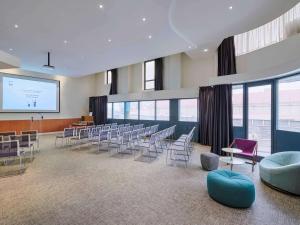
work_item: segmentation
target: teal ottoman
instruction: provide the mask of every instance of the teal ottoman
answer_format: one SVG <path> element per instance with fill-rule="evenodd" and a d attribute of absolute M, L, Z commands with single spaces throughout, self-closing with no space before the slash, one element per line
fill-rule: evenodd
<path fill-rule="evenodd" d="M 252 181 L 246 176 L 242 175 L 238 173 L 227 170 L 216 170 L 208 173 L 207 180 L 207 185 L 209 196 L 216 201 L 227 206 L 235 208 L 247 208 L 251 206 L 255 199 L 255 187 Z"/>

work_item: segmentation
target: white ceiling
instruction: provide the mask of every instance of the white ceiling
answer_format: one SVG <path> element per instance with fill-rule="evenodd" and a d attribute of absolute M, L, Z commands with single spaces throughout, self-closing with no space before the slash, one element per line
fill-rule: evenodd
<path fill-rule="evenodd" d="M 85 75 L 131 64 L 158 57 L 165 56 L 181 52 L 187 52 L 192 58 L 204 54 L 202 49 L 207 48 L 211 51 L 215 50 L 223 38 L 249 30 L 272 20 L 294 6 L 300 0 L 62 0 L 0 0 L 0 49 L 8 52 L 20 58 L 22 63 L 22 68 L 40 72 L 77 76 Z M 47 62 L 47 51 L 51 52 L 52 56 L 51 63 L 57 68 L 53 71 L 47 71 L 41 67 Z M 103 4 L 103 9 L 99 9 L 99 4 Z M 141 21 L 143 17 L 147 18 L 146 22 Z M 18 24 L 18 29 L 14 28 L 14 24 Z M 189 50 L 189 45 L 195 48 Z M 232 11 L 227 8 L 233 6 Z M 152 39 L 147 38 L 152 34 Z M 64 40 L 69 42 L 65 45 Z"/>

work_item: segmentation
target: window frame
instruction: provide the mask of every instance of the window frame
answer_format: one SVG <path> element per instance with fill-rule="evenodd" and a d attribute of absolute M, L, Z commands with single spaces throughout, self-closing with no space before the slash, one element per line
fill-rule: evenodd
<path fill-rule="evenodd" d="M 146 121 L 156 121 L 156 100 L 141 100 L 143 101 L 139 101 L 139 120 Z M 154 102 L 154 119 L 141 119 L 141 103 L 144 102 Z"/>
<path fill-rule="evenodd" d="M 112 82 L 112 70 L 107 70 L 105 74 L 105 84 L 111 84 Z M 108 81 L 110 80 L 110 82 Z M 110 79 L 109 78 L 110 76 Z"/>
<path fill-rule="evenodd" d="M 242 112 L 242 125 L 240 126 L 234 126 L 233 124 L 233 127 L 240 128 L 244 127 L 245 123 L 244 125 L 245 121 L 244 118 L 246 117 L 245 113 L 246 97 L 247 97 L 246 94 L 246 88 L 244 84 L 233 84 L 232 87 L 237 86 L 241 86 L 242 88 L 243 95 L 242 99 L 243 97 Z M 234 120 L 233 115 L 233 106 L 232 109 L 232 120 Z M 248 100 L 247 103 L 248 105 Z"/>
<path fill-rule="evenodd" d="M 113 119 L 113 102 L 107 102 L 107 119 L 112 119 Z M 111 104 L 111 117 L 109 118 L 108 115 L 108 104 Z"/>
<path fill-rule="evenodd" d="M 170 111 L 171 113 L 171 99 L 159 99 L 155 100 L 155 121 L 170 121 L 171 116 Z M 157 101 L 169 101 L 169 111 L 168 120 L 165 120 L 157 119 Z"/>
<path fill-rule="evenodd" d="M 179 122 L 195 123 L 199 122 L 199 109 L 198 111 L 199 107 L 199 98 L 179 98 L 178 101 L 178 118 L 177 118 Z M 190 121 L 180 120 L 180 111 L 181 113 L 180 108 L 181 108 L 180 105 L 180 101 L 183 100 L 189 100 L 191 99 L 196 99 L 197 101 L 197 108 L 196 106 L 197 112 L 197 116 L 196 121 Z"/>
<path fill-rule="evenodd" d="M 155 90 L 155 60 L 153 59 L 151 60 L 144 61 L 144 90 Z M 148 80 L 146 79 L 147 69 L 146 64 L 150 62 L 153 62 L 154 64 L 154 79 L 150 79 Z M 146 83 L 151 82 L 153 81 L 154 83 L 154 87 L 152 88 L 146 88 Z"/>
<path fill-rule="evenodd" d="M 112 108 L 112 119 L 117 120 L 124 120 L 125 118 L 125 102 L 124 101 L 121 101 L 117 102 L 111 102 L 113 103 Z M 114 115 L 114 107 L 115 109 L 114 104 L 116 104 L 117 103 L 123 103 L 123 118 L 115 118 Z"/>
<path fill-rule="evenodd" d="M 125 101 L 124 104 L 124 119 L 127 120 L 140 120 L 140 101 L 136 101 L 132 100 L 133 101 Z M 137 103 L 138 105 L 138 118 L 136 119 L 127 118 L 126 115 L 126 104 L 128 103 Z"/>

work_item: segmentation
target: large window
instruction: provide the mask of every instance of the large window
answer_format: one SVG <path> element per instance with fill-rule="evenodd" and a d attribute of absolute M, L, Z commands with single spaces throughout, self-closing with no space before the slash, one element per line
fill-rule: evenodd
<path fill-rule="evenodd" d="M 140 104 L 140 120 L 155 120 L 155 101 L 141 101 Z"/>
<path fill-rule="evenodd" d="M 271 84 L 265 84 L 267 85 L 252 86 L 248 88 L 248 139 L 258 140 L 258 156 L 266 156 L 271 154 L 271 144 L 272 136 L 271 132 L 272 116 L 272 111 L 271 104 L 272 100 L 271 96 L 272 96 Z"/>
<path fill-rule="evenodd" d="M 105 84 L 111 84 L 112 80 L 112 74 L 111 70 L 108 70 L 105 74 Z"/>
<path fill-rule="evenodd" d="M 144 63 L 144 89 L 147 90 L 152 90 L 154 89 L 155 81 L 155 62 L 153 59 L 152 61 L 148 61 Z"/>
<path fill-rule="evenodd" d="M 197 122 L 198 103 L 197 99 L 180 99 L 179 102 L 179 121 Z"/>
<path fill-rule="evenodd" d="M 278 129 L 283 130 L 296 132 L 300 132 L 300 75 L 294 76 L 278 80 Z"/>
<path fill-rule="evenodd" d="M 236 55 L 241 55 L 267 46 L 281 41 L 294 34 L 296 34 L 299 28 L 300 12 L 300 3 L 294 7 L 290 10 L 281 16 L 274 20 L 262 26 L 247 32 L 234 36 L 235 41 L 235 45 Z"/>
<path fill-rule="evenodd" d="M 125 105 L 125 119 L 129 119 L 138 120 L 139 118 L 139 114 L 138 116 L 139 110 L 139 103 L 137 102 L 126 102 Z"/>
<path fill-rule="evenodd" d="M 244 98 L 243 89 L 243 85 L 234 85 L 232 88 L 232 96 L 233 114 L 233 126 L 238 127 L 242 127 L 243 125 L 243 96 Z"/>
<path fill-rule="evenodd" d="M 158 100 L 160 101 L 156 101 L 156 120 L 167 121 L 171 120 L 170 119 L 170 101 L 168 100 Z"/>
<path fill-rule="evenodd" d="M 112 119 L 112 105 L 114 104 L 110 103 L 107 103 L 107 117 L 108 119 Z"/>
<path fill-rule="evenodd" d="M 124 119 L 124 102 L 119 102 L 117 103 L 113 103 L 113 119 Z"/>

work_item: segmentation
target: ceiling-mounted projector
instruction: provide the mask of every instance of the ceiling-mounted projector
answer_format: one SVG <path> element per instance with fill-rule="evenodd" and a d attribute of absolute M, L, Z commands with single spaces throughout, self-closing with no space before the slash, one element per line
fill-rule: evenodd
<path fill-rule="evenodd" d="M 43 67 L 47 69 L 53 70 L 56 68 L 50 64 L 50 52 L 48 52 L 48 64 L 44 65 Z"/>

